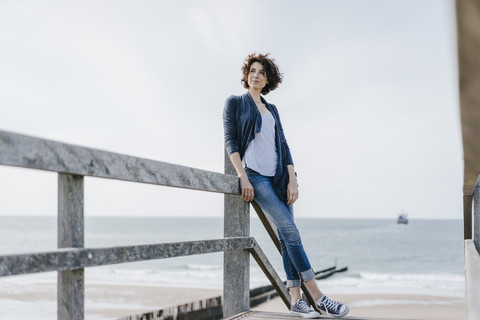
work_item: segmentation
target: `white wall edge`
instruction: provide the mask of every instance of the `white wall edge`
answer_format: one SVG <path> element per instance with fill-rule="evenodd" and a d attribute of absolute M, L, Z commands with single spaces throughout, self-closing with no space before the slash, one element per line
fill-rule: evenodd
<path fill-rule="evenodd" d="M 465 240 L 465 284 L 466 294 L 465 298 L 466 306 L 466 320 L 476 320 L 480 319 L 480 255 L 477 251 L 474 244 L 474 240 Z"/>

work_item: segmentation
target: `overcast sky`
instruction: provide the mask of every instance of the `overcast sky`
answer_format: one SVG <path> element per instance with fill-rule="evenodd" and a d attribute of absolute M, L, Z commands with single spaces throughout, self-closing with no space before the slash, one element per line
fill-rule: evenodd
<path fill-rule="evenodd" d="M 300 186 L 300 198 L 296 204 L 296 217 L 343 218 L 394 218 L 403 210 L 412 218 L 462 218 L 462 155 L 458 103 L 454 1 L 435 0 L 363 1 L 142 1 L 0 1 L 0 129 L 70 143 L 215 171 L 223 172 L 223 135 L 222 114 L 225 98 L 245 92 L 240 82 L 242 61 L 251 52 L 272 53 L 284 75 L 284 82 L 265 98 L 277 106 L 293 156 Z M 85 178 L 85 214 L 116 216 L 223 216 L 223 195 L 124 182 Z M 0 166 L 0 215 L 55 215 L 57 210 L 57 176 L 52 173 Z"/>

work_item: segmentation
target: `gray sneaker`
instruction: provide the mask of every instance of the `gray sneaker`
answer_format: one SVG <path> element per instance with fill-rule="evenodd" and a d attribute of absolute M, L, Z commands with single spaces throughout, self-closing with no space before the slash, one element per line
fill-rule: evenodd
<path fill-rule="evenodd" d="M 346 305 L 336 301 L 329 298 L 325 295 L 323 295 L 322 298 L 317 301 L 316 304 L 321 313 L 324 314 L 330 315 L 336 317 L 342 317 L 346 315 L 349 311 L 349 307 Z"/>
<path fill-rule="evenodd" d="M 310 308 L 304 300 L 300 299 L 295 303 L 293 304 L 292 305 L 290 312 L 293 314 L 300 315 L 304 318 L 310 318 L 308 319 L 316 318 L 320 318 L 320 313 L 317 312 Z"/>

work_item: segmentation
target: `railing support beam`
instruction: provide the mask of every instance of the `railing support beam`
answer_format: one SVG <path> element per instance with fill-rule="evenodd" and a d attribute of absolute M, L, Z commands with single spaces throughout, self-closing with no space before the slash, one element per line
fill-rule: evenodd
<path fill-rule="evenodd" d="M 254 241 L 254 245 L 249 251 L 252 255 L 260 267 L 271 283 L 273 287 L 277 292 L 285 304 L 290 311 L 291 305 L 291 297 L 289 292 L 283 282 L 278 275 L 273 267 L 270 263 L 262 250 L 256 241 Z"/>
<path fill-rule="evenodd" d="M 84 180 L 83 176 L 72 175 L 59 173 L 58 178 L 58 248 L 84 248 Z M 58 271 L 57 313 L 58 319 L 67 320 L 84 320 L 84 268 L 68 271 Z"/>
<path fill-rule="evenodd" d="M 279 253 L 282 254 L 281 246 L 276 227 L 271 220 L 265 213 L 258 204 L 252 201 L 252 205 L 257 213 L 257 214 L 271 238 L 272 242 L 276 245 Z M 301 288 L 304 294 L 304 300 L 306 300 L 310 306 L 315 307 L 315 301 L 312 294 L 306 285 L 302 281 Z M 286 306 L 290 309 L 289 305 Z"/>
<path fill-rule="evenodd" d="M 224 252 L 224 273 L 223 296 L 223 318 L 230 317 L 235 315 L 250 310 L 250 278 L 249 251 L 240 249 Z M 224 199 L 224 237 L 249 237 L 250 232 L 249 204 L 237 195 L 226 195 Z M 225 151 L 225 174 L 237 175 L 227 153 Z"/>

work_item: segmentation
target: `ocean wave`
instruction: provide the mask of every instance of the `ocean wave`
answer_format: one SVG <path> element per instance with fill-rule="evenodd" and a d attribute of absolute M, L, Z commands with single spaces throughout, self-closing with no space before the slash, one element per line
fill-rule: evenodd
<path fill-rule="evenodd" d="M 434 274 L 429 273 L 419 274 L 406 273 L 400 274 L 379 273 L 361 272 L 359 274 L 361 279 L 376 280 L 380 280 L 384 281 L 388 280 L 403 281 L 445 281 L 456 282 L 460 281 L 463 282 L 464 276 L 457 274 L 448 274 L 444 273 Z"/>
<path fill-rule="evenodd" d="M 189 269 L 198 270 L 221 270 L 222 268 L 222 266 L 220 265 L 214 265 L 196 264 L 187 264 L 187 268 Z"/>
<path fill-rule="evenodd" d="M 355 272 L 349 271 L 342 273 L 338 273 L 331 277 L 318 282 L 321 288 L 331 293 L 395 293 L 464 296 L 465 288 L 464 274 L 438 273 L 395 273 Z M 85 270 L 85 280 L 86 284 L 136 285 L 151 286 L 189 287 L 219 289 L 223 289 L 223 266 L 216 264 L 202 264 L 190 263 L 176 268 L 160 269 L 131 269 L 111 267 Z M 57 275 L 53 272 L 1 278 L 0 283 L 3 292 L 15 293 L 34 289 L 38 285 L 56 285 Z M 270 284 L 260 268 L 252 265 L 250 279 L 252 288 L 268 284 Z M 285 278 L 284 271 L 278 270 L 280 277 Z"/>
<path fill-rule="evenodd" d="M 211 265 L 209 268 L 201 268 L 205 265 L 198 267 L 189 268 L 185 265 L 184 267 L 174 268 L 165 270 L 161 269 L 105 269 L 91 270 L 86 276 L 86 281 L 91 284 L 104 284 L 117 285 L 121 284 L 128 285 L 157 286 L 180 287 L 205 288 L 220 289 L 223 287 L 223 268 Z"/>
<path fill-rule="evenodd" d="M 331 292 L 342 293 L 392 293 L 415 294 L 421 294 L 451 296 L 458 297 L 464 295 L 464 276 L 457 274 L 412 274 L 376 273 L 366 272 L 348 273 L 337 274 L 332 277 L 319 282 L 320 286 Z"/>

